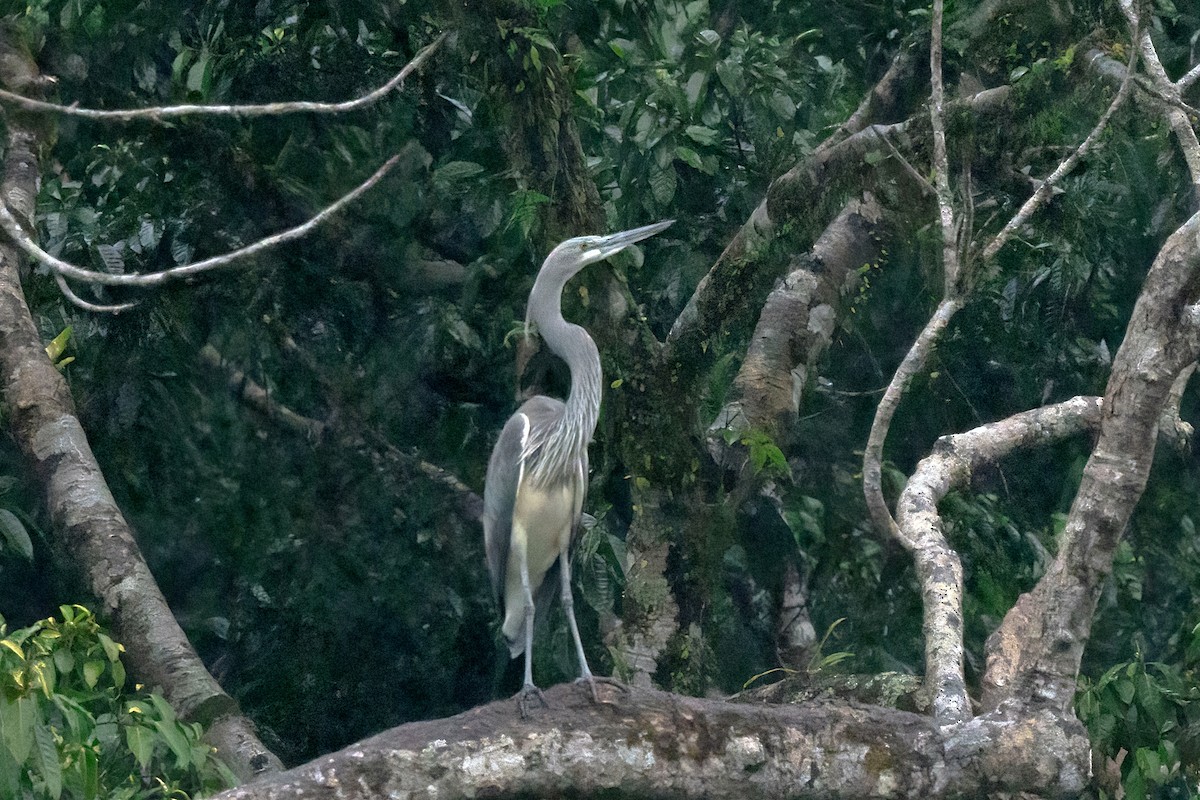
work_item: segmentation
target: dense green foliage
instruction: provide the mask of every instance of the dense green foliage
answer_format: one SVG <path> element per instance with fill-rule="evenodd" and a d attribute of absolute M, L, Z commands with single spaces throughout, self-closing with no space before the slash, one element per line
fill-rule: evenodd
<path fill-rule="evenodd" d="M 162 696 L 128 686 L 120 655 L 124 648 L 105 633 L 90 612 L 79 606 L 62 606 L 59 618 L 48 618 L 26 628 L 9 631 L 0 617 L 0 796 L 17 800 L 134 800 L 138 798 L 186 797 L 199 791 L 212 791 L 233 785 L 235 779 L 202 741 L 200 725 L 182 723 Z"/>
<path fill-rule="evenodd" d="M 650 333 L 664 337 L 694 287 L 777 178 L 837 129 L 902 46 L 924 47 L 928 9 L 911 1 L 670 0 L 462 4 L 39 0 L 5 6 L 56 83 L 55 99 L 95 107 L 350 98 L 382 83 L 440 31 L 454 32 L 433 60 L 378 106 L 342 116 L 118 126 L 61 119 L 43 172 L 38 231 L 49 252 L 96 269 L 151 271 L 222 252 L 302 221 L 399 152 L 403 161 L 380 188 L 307 239 L 220 274 L 155 292 L 103 291 L 89 300 L 140 299 L 139 308 L 114 318 L 87 314 L 67 305 L 43 270 L 26 287 L 46 341 L 72 326 L 67 375 L 89 437 L 166 595 L 206 661 L 286 761 L 302 760 L 401 721 L 447 714 L 516 689 L 497 638 L 478 525 L 457 512 L 453 495 L 418 469 L 421 458 L 447 469 L 478 491 L 492 438 L 515 403 L 514 357 L 532 275 L 555 234 L 548 206 L 564 175 L 517 159 L 521 103 L 536 97 L 575 120 L 586 166 L 610 230 L 677 216 L 669 232 L 613 266 Z M 662 420 L 657 428 L 692 443 L 688 460 L 658 468 L 665 493 L 683 497 L 669 576 L 681 608 L 680 630 L 657 677 L 671 689 L 731 691 L 776 665 L 775 618 L 787 563 L 806 565 L 816 630 L 835 629 L 825 649 L 854 653 L 838 669 L 921 671 L 921 613 L 909 557 L 871 531 L 861 496 L 860 454 L 879 393 L 941 292 L 932 204 L 918 199 L 898 210 L 885 255 L 844 303 L 834 344 L 804 400 L 797 436 L 781 443 L 755 433 L 742 439 L 765 493 L 735 505 L 732 479 L 701 459 L 703 435 L 727 395 L 755 319 L 731 319 L 709 332 L 694 418 Z M 1162 241 L 1187 213 L 1188 182 L 1163 125 L 1134 110 L 1116 116 L 1102 150 L 1061 187 L 1065 190 L 978 279 L 975 292 L 895 420 L 887 452 L 891 491 L 939 436 L 1080 393 L 1100 394 L 1144 272 Z M 1195 626 L 1200 623 L 1199 476 L 1193 457 L 1164 451 L 1101 606 L 1078 707 L 1106 755 L 1125 750 L 1126 787 L 1184 787 L 1181 760 L 1198 739 Z M 1070 23 L 1011 13 L 970 43 L 957 28 L 948 35 L 947 75 L 991 86 L 1012 82 L 1020 112 L 991 129 L 950 131 L 960 197 L 974 197 L 977 239 L 999 227 L 1067 148 L 1082 140 L 1112 95 L 1081 63 L 1087 46 L 1122 53 L 1123 23 L 1111 7 L 1085 1 Z M 942 506 L 966 569 L 968 672 L 978 677 L 986 634 L 1043 571 L 1089 448 L 1082 440 L 1006 462 Z M 106 762 L 114 730 L 140 716 L 161 733 L 147 758 L 179 769 L 162 780 L 189 790 L 213 779 L 199 755 L 183 757 L 170 737 L 193 734 L 153 702 L 86 678 L 99 662 L 110 680 L 120 661 L 97 652 L 98 633 L 79 634 L 75 660 L 51 690 L 19 688 L 64 757 L 63 791 L 80 797 L 133 762 Z M 602 639 L 623 613 L 625 535 L 645 465 L 625 462 L 612 398 L 639 385 L 609 350 L 607 407 L 593 449 L 592 528 L 578 572 L 585 639 L 599 672 L 613 666 Z M 53 584 L 38 495 L 8 444 L 0 452 L 0 502 L 32 536 L 32 566 L 6 517 L 0 520 L 0 610 L 26 625 L 81 595 L 65 578 Z M 196 355 L 207 342 L 295 413 L 332 422 L 325 436 L 313 440 L 248 409 Z M 1163 2 L 1154 11 L 1167 68 L 1182 75 L 1198 19 Z M 551 620 L 535 668 L 542 683 L 573 676 L 564 627 Z M 822 220 L 796 220 L 763 262 L 763 294 Z M 53 796 L 39 746 L 24 751 L 26 790 Z M 586 323 L 602 317 L 586 290 L 572 288 L 567 314 Z M 553 392 L 565 385 L 552 365 L 530 369 Z M 54 644 L 21 655 L 57 663 Z M 24 648 L 55 627 L 43 622 L 25 634 Z M 555 148 L 559 131 L 533 130 Z M 956 3 L 952 23 L 975 9 Z M 872 153 L 867 172 L 891 157 Z"/>

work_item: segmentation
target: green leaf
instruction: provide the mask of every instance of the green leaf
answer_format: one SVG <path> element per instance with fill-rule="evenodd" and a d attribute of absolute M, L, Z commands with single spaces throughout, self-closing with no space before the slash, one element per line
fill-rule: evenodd
<path fill-rule="evenodd" d="M 211 54 L 206 51 L 202 51 L 198 59 L 190 68 L 187 75 L 186 87 L 189 92 L 195 92 L 207 97 L 208 90 L 211 85 L 212 75 L 212 61 Z"/>
<path fill-rule="evenodd" d="M 34 727 L 34 734 L 37 746 L 37 753 L 42 775 L 48 795 L 54 800 L 60 797 L 62 793 L 62 765 L 53 733 L 48 724 L 39 720 Z"/>
<path fill-rule="evenodd" d="M 82 793 L 84 798 L 98 798 L 100 795 L 98 757 L 96 751 L 90 747 L 85 747 L 78 768 L 81 775 Z"/>
<path fill-rule="evenodd" d="M 720 143 L 721 137 L 719 132 L 709 127 L 696 125 L 690 125 L 685 128 L 685 134 L 694 141 L 705 146 L 714 146 Z"/>
<path fill-rule="evenodd" d="M 15 762 L 21 765 L 29 755 L 34 739 L 33 729 L 37 715 L 37 698 L 21 696 L 11 700 L 0 692 L 0 739 Z"/>
<path fill-rule="evenodd" d="M 469 179 L 484 172 L 484 167 L 476 163 L 463 161 L 451 161 L 437 168 L 433 174 L 433 178 L 436 183 L 446 186 Z"/>
<path fill-rule="evenodd" d="M 676 146 L 675 151 L 676 157 L 691 167 L 698 170 L 703 170 L 703 166 L 700 155 L 693 149 L 683 146 Z"/>
<path fill-rule="evenodd" d="M 130 751 L 134 756 L 140 768 L 145 771 L 149 768 L 153 754 L 154 744 L 153 731 L 141 725 L 132 725 L 125 728 L 125 740 Z"/>
<path fill-rule="evenodd" d="M 56 361 L 61 357 L 67 346 L 72 334 L 73 326 L 68 326 L 61 332 L 46 346 L 45 351 L 52 362 Z"/>
<path fill-rule="evenodd" d="M 68 674 L 74 669 L 75 663 L 75 659 L 73 654 L 69 649 L 63 648 L 58 648 L 53 653 L 53 658 L 54 664 L 59 673 Z"/>
<path fill-rule="evenodd" d="M 0 536 L 5 544 L 29 561 L 33 561 L 33 548 L 31 540 L 24 526 L 12 512 L 6 509 L 0 509 Z"/>
<path fill-rule="evenodd" d="M 95 688 L 99 679 L 104 673 L 106 662 L 98 660 L 85 661 L 83 672 L 85 682 L 89 688 Z"/>
<path fill-rule="evenodd" d="M 180 729 L 179 725 L 173 721 L 155 720 L 153 725 L 177 759 L 177 766 L 185 769 L 191 762 L 191 746 L 186 737 Z"/>
<path fill-rule="evenodd" d="M 652 193 L 656 201 L 663 206 L 669 205 L 674 198 L 677 186 L 676 174 L 673 168 L 669 167 L 665 169 L 657 169 L 651 174 L 650 183 Z"/>
<path fill-rule="evenodd" d="M 176 721 L 176 714 L 174 708 L 161 695 L 154 693 L 148 697 L 155 711 L 160 719 L 166 722 L 173 723 Z"/>
<path fill-rule="evenodd" d="M 108 659 L 112 662 L 118 662 L 120 653 L 124 651 L 123 645 L 115 642 L 107 635 L 101 632 L 96 635 L 103 648 Z"/>

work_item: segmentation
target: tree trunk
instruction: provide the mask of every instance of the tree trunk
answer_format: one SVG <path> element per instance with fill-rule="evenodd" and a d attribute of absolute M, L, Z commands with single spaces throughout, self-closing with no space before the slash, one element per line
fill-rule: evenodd
<path fill-rule="evenodd" d="M 175 619 L 146 564 L 129 527 L 114 500 L 78 420 L 67 384 L 48 358 L 25 300 L 20 280 L 18 251 L 9 241 L 0 242 L 0 380 L 10 413 L 10 429 L 44 491 L 57 555 L 73 571 L 81 574 L 112 628 L 115 638 L 124 644 L 132 675 L 152 689 L 159 688 L 184 720 L 201 722 L 226 763 L 244 780 L 283 767 L 257 737 L 253 726 L 207 671 Z M 8 113 L 2 197 L 25 228 L 32 231 L 39 172 L 38 150 L 44 145 L 39 129 L 18 113 Z M 11 87 L 11 59 L 0 60 L 0 86 Z M 36 75 L 36 65 L 31 61 L 20 66 Z"/>

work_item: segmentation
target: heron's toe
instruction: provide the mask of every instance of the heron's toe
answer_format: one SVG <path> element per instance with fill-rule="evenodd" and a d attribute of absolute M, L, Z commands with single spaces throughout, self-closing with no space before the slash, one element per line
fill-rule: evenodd
<path fill-rule="evenodd" d="M 628 693 L 630 689 L 625 684 L 615 678 L 604 676 L 597 676 L 590 674 L 586 674 L 577 679 L 575 683 L 587 683 L 590 689 L 593 701 L 597 703 L 601 703 L 597 687 L 600 683 L 614 687 L 619 690 Z"/>
<path fill-rule="evenodd" d="M 516 698 L 522 719 L 528 719 L 532 703 L 536 700 L 543 708 L 550 708 L 541 689 L 532 684 L 527 684 L 517 693 Z"/>

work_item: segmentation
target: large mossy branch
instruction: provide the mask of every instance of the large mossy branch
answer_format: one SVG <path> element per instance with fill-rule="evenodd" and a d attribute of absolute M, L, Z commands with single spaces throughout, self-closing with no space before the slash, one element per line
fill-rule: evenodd
<path fill-rule="evenodd" d="M 1020 718 L 982 717 L 954 729 L 940 730 L 930 718 L 893 709 L 828 702 L 770 706 L 685 697 L 648 689 L 606 690 L 598 705 L 582 687 L 563 684 L 545 692 L 551 707 L 522 722 L 513 701 L 498 701 L 451 718 L 403 725 L 290 771 L 217 796 L 221 800 L 404 798 L 536 797 L 777 798 L 868 798 L 993 796 L 1019 790 L 1023 797 L 1071 795 L 1082 790 L 1088 778 L 1089 748 L 1083 727 L 1073 719 L 1044 712 Z"/>

